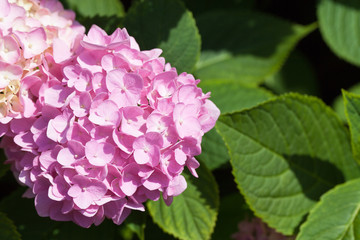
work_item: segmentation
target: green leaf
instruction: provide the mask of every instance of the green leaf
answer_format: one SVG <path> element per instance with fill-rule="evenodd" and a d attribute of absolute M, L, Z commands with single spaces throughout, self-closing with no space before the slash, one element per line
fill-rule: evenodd
<path fill-rule="evenodd" d="M 229 161 L 230 159 L 227 149 L 223 140 L 219 134 L 217 133 L 216 129 L 212 129 L 212 130 L 206 133 L 203 137 L 201 145 L 202 151 L 203 152 L 199 155 L 195 157 L 202 162 L 211 170 L 218 168 Z"/>
<path fill-rule="evenodd" d="M 343 90 L 344 103 L 345 107 L 346 116 L 348 121 L 349 126 L 351 135 L 351 140 L 353 155 L 355 160 L 359 162 L 360 162 L 360 124 L 359 126 L 360 120 L 360 95 L 355 94 L 347 92 Z"/>
<path fill-rule="evenodd" d="M 161 48 L 163 52 L 162 56 L 173 66 L 176 67 L 179 73 L 185 71 L 190 72 L 193 68 L 199 57 L 200 53 L 200 36 L 193 17 L 191 13 L 184 6 L 179 0 L 148 0 L 134 5 L 129 11 L 125 19 L 124 24 L 130 35 L 134 36 L 136 40 L 139 44 L 141 49 Z"/>
<path fill-rule="evenodd" d="M 247 86 L 243 84 L 231 81 L 221 80 L 205 80 L 200 82 L 199 86 L 203 89 L 204 92 L 211 92 L 211 99 L 217 106 L 220 110 L 222 114 L 241 110 L 252 107 L 273 97 L 274 95 L 270 92 L 262 88 Z M 196 157 L 200 160 L 205 163 L 210 170 L 216 169 L 225 163 L 229 161 L 230 158 L 223 140 L 219 134 L 214 129 L 204 135 L 202 143 L 202 154 Z"/>
<path fill-rule="evenodd" d="M 219 11 L 207 12 L 197 18 L 198 27 L 203 40 L 201 57 L 195 72 L 196 77 L 202 79 L 229 79 L 255 85 L 261 83 L 268 77 L 277 72 L 286 58 L 299 40 L 304 37 L 316 28 L 314 24 L 306 26 L 297 25 L 259 12 L 245 11 L 247 12 L 235 11 Z"/>
<path fill-rule="evenodd" d="M 320 31 L 325 41 L 332 51 L 339 57 L 355 65 L 360 66 L 360 31 L 357 30 L 360 29 L 360 1 L 356 0 L 320 0 L 317 9 L 317 14 L 319 22 Z"/>
<path fill-rule="evenodd" d="M 343 97 L 344 96 L 340 95 L 334 100 L 333 105 L 333 107 L 335 111 L 338 115 L 339 118 L 344 122 L 348 121 L 347 120 L 345 113 L 345 109 Z M 360 84 L 355 84 L 355 85 L 348 89 L 346 90 L 349 92 L 357 94 L 360 94 Z"/>
<path fill-rule="evenodd" d="M 220 110 L 222 114 L 229 113 L 236 111 L 240 111 L 247 108 L 250 108 L 275 96 L 274 94 L 262 88 L 258 87 L 248 86 L 241 83 L 227 80 L 202 80 L 198 86 L 202 88 L 203 92 L 211 92 L 211 99 L 217 106 Z"/>
<path fill-rule="evenodd" d="M 16 231 L 16 227 L 14 224 L 4 213 L 0 212 L 0 239 L 7 240 L 21 240 L 21 236 L 17 230 Z"/>
<path fill-rule="evenodd" d="M 300 231 L 296 239 L 299 240 L 325 240 L 329 239 L 334 240 L 356 240 L 360 239 L 360 217 L 359 213 L 360 205 L 360 180 L 356 179 L 345 183 L 334 188 L 322 196 L 319 203 L 312 209 L 305 223 L 301 226 Z"/>
<path fill-rule="evenodd" d="M 211 233 L 213 232 L 215 225 L 219 203 L 218 188 L 215 180 L 210 171 L 202 164 L 197 170 L 199 177 L 198 179 L 195 178 L 186 174 L 187 188 L 183 193 L 178 196 L 174 197 L 173 203 L 169 207 L 161 200 L 155 202 L 153 201 L 148 202 L 148 209 L 155 223 L 157 223 L 164 231 L 173 235 L 178 238 L 185 240 L 200 239 L 210 239 Z"/>
<path fill-rule="evenodd" d="M 256 215 L 260 217 L 272 227 L 285 234 L 292 234 L 308 212 L 318 200 L 321 195 L 339 183 L 349 179 L 360 177 L 360 170 L 352 156 L 348 132 L 338 119 L 333 111 L 317 98 L 293 94 L 287 94 L 248 110 L 237 113 L 229 114 L 220 117 L 217 124 L 217 128 L 228 146 L 234 175 L 239 188 L 249 205 L 254 211 Z"/>
<path fill-rule="evenodd" d="M 307 58 L 302 53 L 298 51 L 294 51 L 289 57 L 283 66 L 281 70 L 274 75 L 266 79 L 265 85 L 275 92 L 279 94 L 290 92 L 296 92 L 304 94 L 314 95 L 318 95 L 318 85 L 314 70 L 311 65 Z"/>
<path fill-rule="evenodd" d="M 72 9 L 77 11 L 81 16 L 88 17 L 93 17 L 97 15 L 102 16 L 116 16 L 121 17 L 125 15 L 124 8 L 120 0 L 100 0 L 102 1 L 96 0 L 65 0 L 66 5 L 67 5 Z"/>

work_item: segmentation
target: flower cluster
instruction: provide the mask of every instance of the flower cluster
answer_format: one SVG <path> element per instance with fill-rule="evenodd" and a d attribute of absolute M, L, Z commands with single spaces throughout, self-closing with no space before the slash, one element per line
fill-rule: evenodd
<path fill-rule="evenodd" d="M 20 181 L 29 187 L 28 196 L 35 197 L 35 206 L 40 216 L 48 216 L 52 219 L 60 221 L 72 221 L 84 227 L 100 224 L 105 217 L 112 219 L 114 223 L 119 224 L 128 216 L 131 210 L 144 210 L 143 202 L 149 199 L 158 200 L 161 194 L 166 203 L 170 204 L 173 197 L 183 192 L 187 188 L 186 180 L 181 174 L 185 166 L 197 177 L 195 169 L 200 165 L 193 156 L 200 154 L 201 150 L 200 144 L 203 134 L 213 128 L 220 112 L 196 84 L 200 82 L 188 73 L 179 74 L 160 56 L 161 50 L 140 51 L 135 39 L 128 35 L 126 29 L 118 29 L 109 36 L 100 28 L 94 25 L 82 39 L 77 54 L 64 62 L 55 61 L 52 57 L 42 58 L 38 73 L 27 76 L 21 80 L 21 92 L 31 96 L 23 106 L 25 112 L 34 112 L 31 116 L 12 120 L 9 125 L 2 125 L 7 133 L 2 142 L 14 172 Z"/>
<path fill-rule="evenodd" d="M 273 229 L 268 227 L 260 218 L 253 218 L 251 221 L 245 220 L 239 223 L 238 226 L 239 231 L 231 236 L 233 238 L 231 239 L 240 240 L 293 240 L 296 238 L 292 237 L 288 237 L 281 234 L 277 232 Z"/>
<path fill-rule="evenodd" d="M 84 34 L 85 28 L 74 21 L 75 15 L 72 11 L 64 10 L 60 2 L 56 0 L 0 0 L 0 123 L 7 123 L 13 118 L 19 118 L 23 113 L 23 105 L 26 97 L 19 95 L 22 78 L 35 73 L 44 58 L 51 58 L 54 62 L 59 63 L 67 59 L 74 54 L 74 49 L 77 49 L 79 42 Z M 26 112 L 27 117 L 31 116 L 32 112 Z"/>

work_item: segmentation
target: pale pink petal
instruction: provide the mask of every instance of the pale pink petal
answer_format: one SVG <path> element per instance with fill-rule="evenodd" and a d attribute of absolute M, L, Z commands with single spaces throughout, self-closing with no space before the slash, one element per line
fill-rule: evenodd
<path fill-rule="evenodd" d="M 72 52 L 68 44 L 64 41 L 58 38 L 57 38 L 53 40 L 53 56 L 56 63 L 60 63 L 68 59 L 72 56 Z"/>
<path fill-rule="evenodd" d="M 179 175 L 177 176 L 171 180 L 167 189 L 167 192 L 168 196 L 177 196 L 181 194 L 187 187 L 187 184 L 185 178 L 181 175 Z"/>
<path fill-rule="evenodd" d="M 86 157 L 89 161 L 89 162 L 95 166 L 105 166 L 105 165 L 113 160 L 115 152 L 115 150 L 114 146 L 108 143 L 99 143 L 96 141 L 91 141 L 85 144 L 85 151 Z"/>
<path fill-rule="evenodd" d="M 22 32 L 15 32 L 16 35 L 20 40 L 21 45 L 22 43 L 24 58 L 28 59 L 33 57 L 43 52 L 44 52 L 44 50 L 48 48 L 48 46 L 46 42 L 46 34 L 43 28 L 36 28 L 36 29 L 31 31 L 31 32 L 26 33 Z"/>

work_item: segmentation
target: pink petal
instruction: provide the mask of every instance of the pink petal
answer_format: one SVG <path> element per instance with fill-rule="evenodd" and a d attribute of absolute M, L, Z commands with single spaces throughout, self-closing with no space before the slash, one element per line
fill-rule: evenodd
<path fill-rule="evenodd" d="M 68 59 L 72 56 L 72 53 L 70 48 L 66 42 L 58 38 L 54 38 L 56 39 L 53 39 L 53 56 L 56 63 L 60 63 Z"/>
<path fill-rule="evenodd" d="M 114 146 L 108 143 L 99 143 L 96 141 L 91 141 L 85 144 L 85 153 L 86 157 L 92 165 L 97 166 L 104 166 L 108 163 L 111 162 L 114 157 L 115 151 L 115 150 Z"/>
<path fill-rule="evenodd" d="M 169 180 L 166 175 L 165 175 L 160 171 L 156 170 L 158 171 L 154 171 L 152 175 L 143 183 L 143 186 L 150 190 L 155 190 L 168 185 L 169 184 Z"/>
<path fill-rule="evenodd" d="M 8 63 L 13 64 L 17 62 L 20 56 L 20 47 L 16 41 L 12 36 L 6 36 L 1 40 L 0 41 L 0 55 L 3 61 L 4 61 Z"/>
<path fill-rule="evenodd" d="M 55 85 L 45 90 L 44 97 L 45 103 L 50 106 L 56 107 L 57 108 L 61 108 L 65 104 L 68 97 L 73 91 L 72 89 L 64 87 L 60 85 Z"/>
<path fill-rule="evenodd" d="M 113 134 L 112 136 L 114 141 L 119 148 L 126 153 L 130 154 L 133 150 L 133 142 L 134 142 L 136 138 L 133 136 L 127 135 L 120 132 L 116 129 L 114 129 Z"/>
<path fill-rule="evenodd" d="M 126 73 L 126 71 L 122 69 L 117 69 L 110 71 L 106 76 L 106 86 L 110 93 L 111 92 L 116 88 L 120 89 L 124 89 L 125 88 L 124 81 L 124 77 Z"/>
<path fill-rule="evenodd" d="M 112 101 L 110 100 L 105 100 L 97 106 L 95 105 L 94 107 L 94 101 L 91 107 L 90 112 L 89 120 L 94 123 L 103 126 L 116 126 L 119 124 L 120 120 L 120 115 L 118 106 Z"/>
<path fill-rule="evenodd" d="M 167 192 L 168 196 L 175 196 L 179 195 L 187 188 L 187 184 L 185 178 L 181 175 L 179 175 L 175 177 L 170 181 L 169 187 L 168 185 Z"/>
<path fill-rule="evenodd" d="M 26 33 L 22 32 L 16 32 L 16 36 L 20 39 L 20 43 L 21 43 L 24 50 L 23 49 L 24 58 L 28 59 L 33 57 L 45 51 L 48 47 L 47 43 L 46 42 L 46 34 L 43 28 L 40 27 L 35 29 L 30 32 Z"/>
<path fill-rule="evenodd" d="M 89 112 L 91 105 L 91 97 L 89 93 L 87 92 L 83 92 L 78 95 L 76 95 L 71 99 L 70 104 L 70 108 L 74 111 L 74 115 L 78 117 L 82 117 L 86 116 Z"/>

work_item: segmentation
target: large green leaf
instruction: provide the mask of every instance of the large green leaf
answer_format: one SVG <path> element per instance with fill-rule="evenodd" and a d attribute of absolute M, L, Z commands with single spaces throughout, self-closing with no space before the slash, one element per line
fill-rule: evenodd
<path fill-rule="evenodd" d="M 212 130 L 206 133 L 203 137 L 201 145 L 202 151 L 203 152 L 199 155 L 195 157 L 204 163 L 211 170 L 218 168 L 229 161 L 230 159 L 227 149 L 223 140 L 219 134 L 217 133 L 216 129 L 212 129 Z"/>
<path fill-rule="evenodd" d="M 334 100 L 333 105 L 333 107 L 335 111 L 338 115 L 340 119 L 344 122 L 348 121 L 347 120 L 345 113 L 345 109 L 343 97 L 344 96 L 340 95 Z M 355 84 L 355 85 L 348 89 L 346 90 L 349 92 L 357 94 L 360 94 L 360 84 Z"/>
<path fill-rule="evenodd" d="M 124 25 L 128 30 L 130 35 L 134 36 L 136 40 L 139 44 L 141 49 L 161 48 L 163 51 L 163 56 L 172 66 L 176 67 L 179 73 L 185 71 L 191 71 L 198 59 L 200 54 L 200 36 L 193 17 L 191 13 L 184 6 L 179 0 L 147 0 L 134 5 L 129 11 L 124 21 Z"/>
<path fill-rule="evenodd" d="M 75 10 L 83 16 L 86 17 L 93 17 L 97 15 L 102 16 L 116 16 L 120 17 L 125 15 L 124 8 L 120 0 L 100 0 L 102 1 L 96 0 L 65 0 L 66 5 L 67 5 L 73 10 Z"/>
<path fill-rule="evenodd" d="M 221 11 L 219 10 L 206 13 L 197 18 L 198 27 L 203 41 L 201 57 L 194 75 L 201 79 L 230 79 L 252 84 L 258 84 L 279 70 L 285 59 L 299 40 L 315 29 L 316 25 L 303 26 L 291 23 L 259 12 Z"/>
<path fill-rule="evenodd" d="M 348 132 L 338 119 L 333 111 L 317 98 L 304 96 L 297 94 L 287 94 L 248 110 L 237 113 L 229 114 L 220 117 L 217 124 L 217 128 L 228 146 L 234 175 L 240 190 L 244 195 L 247 202 L 254 211 L 256 215 L 260 217 L 272 227 L 285 234 L 292 234 L 308 212 L 318 200 L 321 195 L 337 184 L 345 180 L 360 177 L 360 170 L 352 156 Z"/>
<path fill-rule="evenodd" d="M 274 94 L 262 88 L 258 87 L 248 86 L 241 83 L 228 80 L 202 80 L 199 85 L 202 88 L 203 92 L 211 92 L 211 99 L 217 106 L 220 110 L 222 114 L 229 113 L 236 111 L 240 111 L 247 108 L 250 108 L 275 96 Z"/>
<path fill-rule="evenodd" d="M 219 203 L 219 195 L 216 182 L 210 171 L 202 164 L 197 170 L 199 176 L 198 180 L 192 176 L 186 175 L 187 184 L 188 184 L 187 188 L 183 193 L 176 197 L 175 196 L 173 202 L 169 207 L 161 200 L 148 202 L 148 209 L 155 223 L 157 223 L 164 231 L 173 235 L 178 238 L 186 240 L 199 239 L 210 239 L 211 233 L 213 232 L 215 225 Z"/>
<path fill-rule="evenodd" d="M 325 194 L 321 197 L 320 201 L 311 211 L 306 222 L 301 226 L 299 234 L 296 239 L 299 240 L 329 240 L 327 239 L 336 240 L 356 240 L 360 239 L 360 217 L 359 213 L 360 205 L 360 180 L 357 179 L 338 186 Z"/>
<path fill-rule="evenodd" d="M 360 161 L 360 108 L 360 95 L 355 94 L 344 91 L 343 92 L 344 101 L 346 116 L 348 121 L 349 127 L 350 128 L 352 148 L 354 157 L 359 163 Z"/>
<path fill-rule="evenodd" d="M 302 53 L 298 51 L 293 51 L 283 66 L 281 70 L 274 75 L 266 79 L 265 85 L 275 92 L 279 94 L 290 92 L 296 92 L 304 94 L 314 95 L 318 95 L 318 83 L 315 74 L 314 70 L 311 65 L 307 58 Z"/>
<path fill-rule="evenodd" d="M 325 41 L 334 53 L 340 57 L 353 64 L 360 66 L 360 16 L 360 1 L 356 0 L 320 0 L 317 9 L 317 13 L 319 21 L 319 25 L 321 33 Z"/>
<path fill-rule="evenodd" d="M 236 82 L 224 80 L 205 80 L 200 82 L 199 86 L 203 89 L 204 92 L 211 92 L 211 99 L 217 106 L 220 110 L 222 114 L 241 110 L 252 107 L 273 97 L 274 95 L 270 92 L 264 89 L 257 87 L 246 86 L 246 85 Z M 219 134 L 214 129 L 204 135 L 202 143 L 202 154 L 196 157 L 206 164 L 209 169 L 212 170 L 217 168 L 229 161 L 230 158 L 223 140 Z"/>
<path fill-rule="evenodd" d="M 16 227 L 14 224 L 4 213 L 0 212 L 0 239 L 7 240 L 21 240 L 21 236 L 16 229 Z"/>

